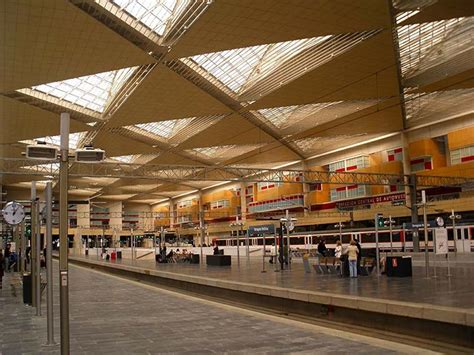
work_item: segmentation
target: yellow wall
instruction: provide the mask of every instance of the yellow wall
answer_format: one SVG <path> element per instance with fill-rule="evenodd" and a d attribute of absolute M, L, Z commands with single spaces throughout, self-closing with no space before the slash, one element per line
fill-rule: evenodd
<path fill-rule="evenodd" d="M 303 187 L 301 183 L 283 183 L 282 185 L 262 191 L 258 191 L 257 183 L 254 186 L 254 202 L 275 199 L 279 198 L 285 195 L 289 195 L 302 194 L 303 192 Z"/>

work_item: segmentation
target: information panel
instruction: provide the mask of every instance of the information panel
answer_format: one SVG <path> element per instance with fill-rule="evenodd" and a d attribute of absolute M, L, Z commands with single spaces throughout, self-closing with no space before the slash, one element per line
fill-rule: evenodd
<path fill-rule="evenodd" d="M 435 248 L 435 252 L 437 255 L 442 254 L 447 254 L 449 249 L 448 246 L 448 238 L 447 229 L 445 228 L 435 228 L 436 243 Z"/>

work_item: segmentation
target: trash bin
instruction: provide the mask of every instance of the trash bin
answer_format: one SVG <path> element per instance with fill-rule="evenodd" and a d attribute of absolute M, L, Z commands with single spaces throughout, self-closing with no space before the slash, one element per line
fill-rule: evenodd
<path fill-rule="evenodd" d="M 117 259 L 122 259 L 122 251 L 117 251 Z"/>
<path fill-rule="evenodd" d="M 89 255 L 89 251 L 87 248 L 85 251 L 85 256 L 88 256 Z"/>
<path fill-rule="evenodd" d="M 116 253 L 117 252 L 113 251 L 111 253 L 111 260 L 116 260 Z"/>
<path fill-rule="evenodd" d="M 31 273 L 24 273 L 22 278 L 23 284 L 23 302 L 26 304 L 32 305 L 32 278 Z"/>
<path fill-rule="evenodd" d="M 412 277 L 412 260 L 411 256 L 396 256 L 394 257 L 388 256 L 386 260 L 386 275 L 389 277 Z"/>
<path fill-rule="evenodd" d="M 342 255 L 340 259 L 341 259 L 341 263 L 342 271 L 341 276 L 344 277 L 348 277 L 350 276 L 349 263 L 348 256 L 346 255 Z"/>
<path fill-rule="evenodd" d="M 192 264 L 199 264 L 200 262 L 200 255 L 198 254 L 193 254 L 190 262 Z"/>

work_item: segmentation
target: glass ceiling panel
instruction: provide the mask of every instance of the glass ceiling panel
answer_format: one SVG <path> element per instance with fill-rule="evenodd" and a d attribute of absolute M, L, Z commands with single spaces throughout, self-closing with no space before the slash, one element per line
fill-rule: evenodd
<path fill-rule="evenodd" d="M 197 148 L 187 151 L 193 153 L 197 153 L 202 156 L 206 158 L 218 161 L 224 161 L 238 156 L 259 148 L 263 145 L 260 144 L 256 145 L 231 145 L 217 146 Z"/>
<path fill-rule="evenodd" d="M 183 62 L 190 60 L 197 64 L 226 87 L 236 94 L 240 93 L 244 90 L 254 81 L 268 74 L 282 63 L 300 53 L 304 50 L 322 42 L 332 36 L 323 36 L 320 37 L 290 41 L 235 49 L 205 54 L 194 56 L 188 59 L 182 59 Z"/>
<path fill-rule="evenodd" d="M 453 115 L 457 115 L 472 114 L 473 110 L 474 94 L 474 89 L 470 88 L 468 89 L 462 89 L 445 91 L 441 91 L 429 93 L 405 94 L 407 118 L 410 122 L 416 122 L 428 120 L 431 121 L 437 119 L 441 119 Z"/>
<path fill-rule="evenodd" d="M 420 24 L 414 24 L 397 27 L 399 42 L 401 66 L 403 76 L 407 77 L 420 66 L 421 62 L 427 57 L 429 57 L 434 48 L 445 40 L 456 27 L 467 20 L 465 18 L 452 19 Z"/>
<path fill-rule="evenodd" d="M 139 155 L 123 155 L 125 156 L 121 156 L 111 157 L 111 159 L 124 163 L 131 163 L 139 157 Z"/>
<path fill-rule="evenodd" d="M 358 140 L 358 139 L 367 135 L 366 133 L 362 134 L 347 135 L 343 134 L 339 135 L 324 137 L 315 137 L 300 139 L 293 142 L 306 154 L 311 154 L 316 152 L 322 150 L 326 151 L 328 147 L 340 143 L 344 143 L 344 145 L 351 144 L 354 140 Z"/>
<path fill-rule="evenodd" d="M 283 131 L 284 134 L 294 134 L 334 120 L 364 109 L 377 104 L 378 99 L 373 99 L 369 100 L 347 101 L 340 101 L 324 103 L 319 103 L 304 105 L 298 105 L 257 110 L 252 112 L 263 121 L 268 123 Z"/>
<path fill-rule="evenodd" d="M 191 1 L 188 0 L 113 0 L 114 3 L 120 7 L 120 8 L 139 22 L 160 36 L 164 35 L 169 24 L 178 18 Z"/>
<path fill-rule="evenodd" d="M 160 137 L 167 139 L 172 137 L 183 128 L 187 126 L 194 118 L 193 116 L 192 118 L 188 118 L 171 120 L 154 122 L 139 124 L 132 126 L 148 132 Z"/>
<path fill-rule="evenodd" d="M 44 84 L 32 87 L 32 89 L 55 97 L 73 104 L 102 113 L 105 109 L 110 100 L 130 77 L 137 67 L 131 67 L 113 71 L 105 72 L 82 77 Z"/>

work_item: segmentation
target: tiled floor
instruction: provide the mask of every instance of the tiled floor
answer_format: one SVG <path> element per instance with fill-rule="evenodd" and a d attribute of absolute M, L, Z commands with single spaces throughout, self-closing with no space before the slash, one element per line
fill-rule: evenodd
<path fill-rule="evenodd" d="M 212 278 L 291 288 L 384 299 L 412 302 L 429 303 L 437 305 L 465 308 L 474 308 L 474 280 L 472 276 L 474 271 L 474 264 L 465 263 L 451 268 L 452 278 L 446 277 L 447 267 L 437 267 L 437 277 L 426 279 L 425 274 L 425 268 L 417 266 L 413 268 L 413 278 L 388 278 L 384 276 L 377 277 L 373 274 L 368 277 L 360 277 L 356 280 L 341 278 L 335 275 L 321 275 L 314 273 L 308 274 L 304 273 L 303 264 L 293 264 L 291 270 L 286 270 L 282 272 L 274 272 L 274 266 L 268 263 L 265 264 L 266 273 L 262 273 L 263 266 L 261 260 L 253 260 L 249 265 L 243 257 L 239 268 L 234 257 L 231 267 L 219 267 L 184 264 L 157 264 L 152 260 L 134 261 L 123 259 L 117 262 L 139 266 L 145 268 L 200 276 Z M 97 260 L 96 256 L 90 256 L 91 260 Z M 429 273 L 433 276 L 433 268 Z"/>
<path fill-rule="evenodd" d="M 204 301 L 75 266 L 70 266 L 70 304 L 71 354 L 187 353 L 191 354 L 210 353 L 323 353 L 328 354 L 351 353 L 378 354 L 401 353 L 413 353 L 420 349 L 343 332 L 305 324 Z M 59 353 L 59 347 L 42 347 L 46 339 L 46 316 L 36 317 L 32 308 L 22 304 L 20 279 L 10 273 L 4 281 L 4 288 L 0 292 L 0 326 L 0 354 L 42 354 Z M 59 340 L 58 319 L 58 298 L 55 294 L 56 339 Z"/>

